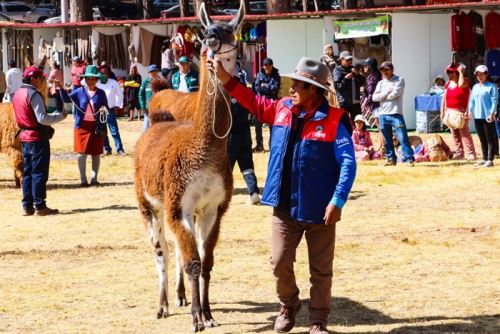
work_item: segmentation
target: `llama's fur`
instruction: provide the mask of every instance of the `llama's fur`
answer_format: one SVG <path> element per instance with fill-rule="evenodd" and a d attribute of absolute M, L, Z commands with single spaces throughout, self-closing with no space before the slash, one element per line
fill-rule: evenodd
<path fill-rule="evenodd" d="M 0 152 L 6 154 L 10 160 L 14 171 L 15 187 L 20 187 L 22 181 L 23 169 L 23 160 L 21 148 L 21 142 L 18 135 L 16 136 L 19 130 L 16 121 L 13 106 L 11 103 L 0 103 Z"/>
<path fill-rule="evenodd" d="M 167 243 L 165 237 L 165 226 L 169 229 L 174 237 L 176 251 L 177 291 L 176 305 L 180 306 L 187 304 L 183 279 L 183 271 L 188 275 L 191 285 L 193 328 L 195 332 L 217 325 L 211 314 L 208 293 L 211 271 L 214 264 L 214 249 L 218 238 L 221 220 L 229 205 L 232 193 L 232 173 L 227 155 L 227 139 L 216 136 L 225 133 L 230 125 L 229 120 L 230 112 L 226 103 L 227 96 L 219 90 L 219 94 L 215 94 L 217 82 L 213 73 L 209 73 L 206 62 L 206 55 L 202 55 L 200 61 L 200 91 L 189 94 L 166 90 L 156 93 L 150 103 L 149 108 L 152 125 L 138 141 L 135 160 L 135 188 L 141 214 L 144 223 L 150 234 L 150 240 L 153 246 L 160 283 L 160 296 L 158 318 L 168 316 Z M 244 6 L 235 20 L 238 24 L 225 24 L 224 28 L 240 26 L 244 13 Z M 230 49 L 227 57 L 233 57 L 232 62 L 236 62 L 236 50 L 230 45 L 223 44 Z M 231 41 L 235 41 L 231 30 Z M 212 24 L 207 15 L 206 20 Z"/>

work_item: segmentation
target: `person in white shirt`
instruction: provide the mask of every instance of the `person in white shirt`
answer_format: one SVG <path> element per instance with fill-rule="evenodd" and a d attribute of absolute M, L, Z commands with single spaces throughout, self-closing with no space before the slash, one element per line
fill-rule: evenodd
<path fill-rule="evenodd" d="M 414 153 L 409 142 L 406 125 L 403 115 L 403 98 L 405 83 L 404 79 L 394 74 L 394 66 L 390 61 L 384 61 L 379 68 L 383 75 L 383 79 L 378 82 L 372 97 L 373 102 L 380 102 L 379 117 L 379 126 L 384 138 L 384 145 L 387 161 L 386 166 L 394 166 L 398 162 L 393 143 L 393 126 L 397 137 L 401 144 L 403 155 L 403 161 L 413 166 L 414 158 Z"/>
<path fill-rule="evenodd" d="M 111 68 L 107 65 L 99 66 L 99 70 L 102 75 L 101 81 L 97 83 L 97 87 L 101 89 L 106 93 L 109 109 L 107 123 L 112 137 L 113 137 L 116 149 L 118 155 L 125 155 L 125 153 L 121 139 L 116 118 L 116 112 L 123 107 L 123 100 L 124 98 L 123 91 L 118 82 L 110 77 L 111 73 Z M 112 155 L 112 149 L 110 145 L 108 137 L 106 135 L 104 143 L 104 155 Z"/>
<path fill-rule="evenodd" d="M 9 69 L 6 74 L 6 84 L 7 88 L 6 91 L 6 95 L 8 99 L 8 102 L 11 102 L 16 91 L 21 88 L 22 84 L 22 71 L 18 68 L 16 66 L 16 62 L 13 60 L 9 60 L 8 65 Z"/>

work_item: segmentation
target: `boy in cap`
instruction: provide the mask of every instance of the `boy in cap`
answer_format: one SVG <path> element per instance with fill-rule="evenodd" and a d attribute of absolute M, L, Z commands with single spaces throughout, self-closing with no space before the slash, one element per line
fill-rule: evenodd
<path fill-rule="evenodd" d="M 34 214 L 41 216 L 57 214 L 58 210 L 47 207 L 46 202 L 46 184 L 48 180 L 50 161 L 50 144 L 49 140 L 51 136 L 50 131 L 54 130 L 47 126 L 64 120 L 67 115 L 64 111 L 50 114 L 47 114 L 46 106 L 40 88 L 45 87 L 46 75 L 34 65 L 26 68 L 23 74 L 23 84 L 15 93 L 12 101 L 17 124 L 20 129 L 19 137 L 21 141 L 23 160 L 23 177 L 22 184 L 23 196 L 22 203 L 24 216 L 30 216 Z"/>
<path fill-rule="evenodd" d="M 87 63 L 78 56 L 76 56 L 72 58 L 71 76 L 72 90 L 74 90 L 82 86 L 81 81 L 82 80 L 80 76 L 84 74 L 86 69 Z"/>
<path fill-rule="evenodd" d="M 265 190 L 261 202 L 274 208 L 272 222 L 272 250 L 271 265 L 276 281 L 276 289 L 281 306 L 274 327 L 278 333 L 289 332 L 295 326 L 295 317 L 301 305 L 293 268 L 296 250 L 304 233 L 307 240 L 311 281 L 309 310 L 310 334 L 327 334 L 326 324 L 330 310 L 333 256 L 335 240 L 335 225 L 341 218 L 341 213 L 355 179 L 356 167 L 349 118 L 342 110 L 329 106 L 325 96 L 329 74 L 327 66 L 317 60 L 304 57 L 299 60 L 294 73 L 283 75 L 292 79 L 289 97 L 273 100 L 256 95 L 225 71 L 220 61 L 216 59 L 208 61 L 229 94 L 260 121 L 273 126 L 268 173 Z"/>
<path fill-rule="evenodd" d="M 263 61 L 263 67 L 257 75 L 253 84 L 253 90 L 257 95 L 262 96 L 269 99 L 277 99 L 280 87 L 281 82 L 281 78 L 278 69 L 273 66 L 273 60 L 270 58 L 265 58 Z M 262 127 L 262 123 L 255 119 L 254 118 L 256 141 L 256 145 L 254 149 L 255 152 L 263 152 L 264 150 L 263 144 Z"/>
<path fill-rule="evenodd" d="M 158 74 L 160 70 L 157 65 L 151 64 L 148 68 L 149 77 L 143 80 L 139 91 L 139 100 L 141 108 L 144 113 L 144 117 L 143 130 L 145 131 L 149 128 L 150 124 L 149 119 L 149 103 L 153 95 L 153 92 L 151 88 L 151 81 L 160 79 Z"/>
<path fill-rule="evenodd" d="M 339 56 L 340 66 L 335 67 L 333 74 L 333 79 L 338 101 L 340 107 L 348 111 L 352 120 L 354 120 L 355 116 L 361 113 L 361 95 L 360 88 L 364 85 L 365 79 L 363 75 L 359 73 L 358 69 L 352 66 L 352 61 L 353 57 L 349 51 L 342 51 Z"/>

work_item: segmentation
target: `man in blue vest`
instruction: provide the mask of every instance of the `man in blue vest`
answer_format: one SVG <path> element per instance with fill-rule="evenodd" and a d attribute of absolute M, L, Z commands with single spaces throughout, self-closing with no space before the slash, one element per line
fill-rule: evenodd
<path fill-rule="evenodd" d="M 46 206 L 46 184 L 48 180 L 50 160 L 50 145 L 49 140 L 53 133 L 49 132 L 54 130 L 48 126 L 62 121 L 67 115 L 64 111 L 60 113 L 47 114 L 45 102 L 40 90 L 45 84 L 46 77 L 44 73 L 34 65 L 25 69 L 23 76 L 23 85 L 16 92 L 13 97 L 13 106 L 18 127 L 21 129 L 19 134 L 22 146 L 23 164 L 23 180 L 22 184 L 23 196 L 22 203 L 24 216 L 30 216 L 34 214 L 41 216 L 51 215 L 59 213 L 57 209 L 52 209 Z"/>
<path fill-rule="evenodd" d="M 272 136 L 267 178 L 261 203 L 274 207 L 272 222 L 272 248 L 271 265 L 276 281 L 276 290 L 281 305 L 274 327 L 277 333 L 289 332 L 295 326 L 295 317 L 301 306 L 294 271 L 295 252 L 304 234 L 307 241 L 311 283 L 309 310 L 310 334 L 327 334 L 326 324 L 330 310 L 333 260 L 336 224 L 341 218 L 341 213 L 355 179 L 356 167 L 349 117 L 343 110 L 329 106 L 325 96 L 326 91 L 330 91 L 328 84 L 329 70 L 327 66 L 314 59 L 304 57 L 299 60 L 294 73 L 283 75 L 292 79 L 290 96 L 276 100 L 258 96 L 230 75 L 219 60 L 209 60 L 209 65 L 215 72 L 229 94 L 260 121 L 272 125 Z"/>
<path fill-rule="evenodd" d="M 172 76 L 172 89 L 187 93 L 192 92 L 198 91 L 199 87 L 199 76 L 198 72 L 191 69 L 191 64 L 189 58 L 185 56 L 181 56 L 179 60 L 179 70 L 175 72 Z"/>

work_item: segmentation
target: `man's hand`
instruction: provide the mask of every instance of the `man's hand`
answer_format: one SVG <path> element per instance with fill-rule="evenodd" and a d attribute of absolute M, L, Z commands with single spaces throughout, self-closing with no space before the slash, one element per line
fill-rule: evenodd
<path fill-rule="evenodd" d="M 216 58 L 212 59 L 213 58 L 207 58 L 207 65 L 209 70 L 213 70 L 215 73 L 218 79 L 222 84 L 226 84 L 231 78 L 231 76 L 224 68 L 221 62 L 221 61 Z"/>
<path fill-rule="evenodd" d="M 494 113 L 491 113 L 487 118 L 487 122 L 492 123 L 494 120 Z"/>
<path fill-rule="evenodd" d="M 329 225 L 334 224 L 339 221 L 341 220 L 341 209 L 331 204 L 329 204 L 326 209 L 325 211 L 324 222 L 325 220 L 325 225 Z"/>
<path fill-rule="evenodd" d="M 353 72 L 349 73 L 344 77 L 349 80 L 353 78 L 352 77 L 355 75 L 352 73 Z"/>

